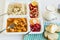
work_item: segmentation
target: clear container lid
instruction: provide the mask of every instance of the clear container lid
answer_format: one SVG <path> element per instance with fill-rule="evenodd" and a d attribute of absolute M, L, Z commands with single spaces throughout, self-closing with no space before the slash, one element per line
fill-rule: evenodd
<path fill-rule="evenodd" d="M 46 7 L 47 11 L 54 12 L 56 11 L 56 7 L 52 5 L 49 5 Z"/>

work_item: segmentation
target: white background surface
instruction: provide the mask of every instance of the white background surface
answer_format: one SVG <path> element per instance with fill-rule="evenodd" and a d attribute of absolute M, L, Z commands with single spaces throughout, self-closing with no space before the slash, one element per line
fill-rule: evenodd
<path fill-rule="evenodd" d="M 13 34 L 15 35 L 6 35 L 0 34 L 0 40 L 23 40 L 23 36 L 18 34 L 18 35 Z M 57 6 L 60 2 L 60 0 L 40 0 L 39 2 L 41 3 L 41 7 L 42 11 L 41 12 L 43 11 L 45 6 L 47 5 L 51 5 L 52 4 L 57 7 Z M 0 14 L 4 13 L 4 5 L 5 7 L 4 3 L 5 5 L 5 0 L 0 0 Z M 0 26 L 2 26 L 3 21 L 3 17 L 0 17 Z M 29 2 L 26 0 L 25 0 L 25 1 Z M 7 1 L 8 1 L 9 0 L 7 0 Z M 22 0 L 22 1 L 23 1 L 24 0 Z"/>

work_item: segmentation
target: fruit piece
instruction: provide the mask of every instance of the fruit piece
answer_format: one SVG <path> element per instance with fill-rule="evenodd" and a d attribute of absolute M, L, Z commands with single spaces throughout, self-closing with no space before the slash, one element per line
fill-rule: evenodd
<path fill-rule="evenodd" d="M 30 23 L 30 27 L 33 28 L 35 26 L 31 24 Z"/>
<path fill-rule="evenodd" d="M 39 25 L 39 20 L 37 18 L 34 18 L 30 19 L 30 24 L 34 24 L 38 23 Z"/>
<path fill-rule="evenodd" d="M 36 33 L 37 29 L 36 26 L 35 28 L 34 26 L 32 30 L 34 32 L 35 31 Z"/>
<path fill-rule="evenodd" d="M 32 32 L 39 32 L 41 28 L 41 25 L 36 23 L 37 24 L 32 25 L 31 23 L 30 27 Z"/>
<path fill-rule="evenodd" d="M 30 24 L 32 24 L 33 26 L 34 22 L 33 24 L 33 19 L 30 19 Z"/>
<path fill-rule="evenodd" d="M 37 6 L 39 4 L 35 1 L 34 1 L 31 3 L 33 6 Z"/>
<path fill-rule="evenodd" d="M 30 16 L 31 18 L 35 18 L 38 17 L 38 5 L 37 4 L 35 4 L 37 2 L 33 1 L 32 3 L 29 4 L 29 8 L 30 8 Z M 34 4 L 34 5 L 33 4 Z M 34 6 L 35 5 L 35 6 Z"/>
<path fill-rule="evenodd" d="M 34 28 L 33 30 L 34 26 L 34 25 L 31 24 L 30 27 L 33 32 Z"/>
<path fill-rule="evenodd" d="M 37 29 L 36 31 L 40 31 L 41 27 L 41 25 L 36 23 L 35 26 Z"/>
<path fill-rule="evenodd" d="M 33 10 L 33 8 L 32 4 L 29 4 L 30 11 L 31 10 Z"/>
<path fill-rule="evenodd" d="M 37 28 L 41 28 L 41 25 L 39 24 L 35 24 L 35 25 Z"/>
<path fill-rule="evenodd" d="M 35 13 L 36 12 L 38 11 L 38 8 L 35 8 L 33 9 Z"/>

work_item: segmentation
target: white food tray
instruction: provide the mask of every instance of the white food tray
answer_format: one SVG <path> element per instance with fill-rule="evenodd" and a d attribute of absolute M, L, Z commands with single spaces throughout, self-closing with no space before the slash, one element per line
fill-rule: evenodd
<path fill-rule="evenodd" d="M 22 18 L 27 18 L 28 24 L 28 31 L 26 32 L 8 32 L 4 31 L 4 33 L 9 34 L 25 34 L 30 31 L 30 22 L 29 24 L 30 19 L 29 12 L 30 14 L 29 9 L 29 3 L 31 3 L 31 1 L 26 2 L 22 2 L 24 1 L 22 0 L 23 1 L 19 0 L 18 1 L 16 0 L 16 1 L 14 0 L 10 1 L 6 1 L 5 8 L 5 13 L 7 13 L 8 5 L 12 3 L 26 3 L 27 5 L 27 14 L 25 15 L 6 15 L 5 14 L 4 19 L 3 23 L 4 21 L 3 26 L 5 29 L 7 24 L 6 23 L 8 18 L 19 18 L 24 17 Z M 41 26 L 41 28 L 40 32 L 30 32 L 30 34 L 39 34 L 43 33 L 44 29 L 43 20 L 41 11 L 40 6 L 40 2 L 38 5 L 39 10 L 39 14 L 38 18 L 40 22 Z M 39 2 L 38 0 L 37 2 Z"/>

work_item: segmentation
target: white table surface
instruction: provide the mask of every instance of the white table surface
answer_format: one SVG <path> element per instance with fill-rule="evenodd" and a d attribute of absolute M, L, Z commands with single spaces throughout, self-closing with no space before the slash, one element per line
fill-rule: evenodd
<path fill-rule="evenodd" d="M 23 40 L 23 35 L 16 34 L 16 35 L 14 34 L 14 35 L 4 35 L 4 34 L 0 34 L 0 40 Z M 40 0 L 40 3 L 41 3 L 41 9 L 42 9 L 42 11 L 44 10 L 44 8 L 46 5 L 51 5 L 52 4 L 56 6 L 60 3 L 60 0 Z M 0 14 L 4 13 L 4 6 L 5 6 L 4 4 L 5 4 L 5 0 L 0 0 Z M 0 26 L 2 26 L 2 23 L 3 23 L 3 17 L 0 17 Z M 7 1 L 8 1 L 8 0 Z M 43 12 L 42 12 L 43 13 Z"/>

